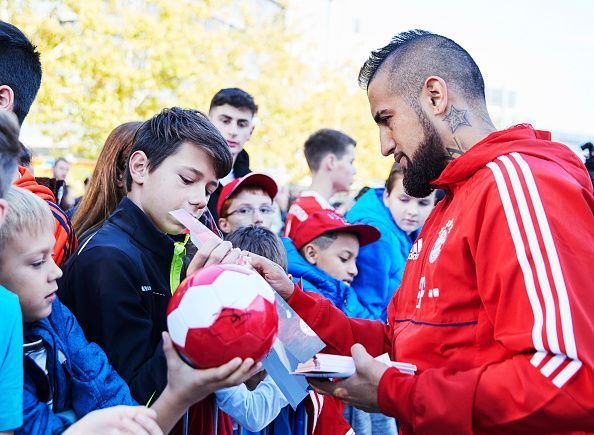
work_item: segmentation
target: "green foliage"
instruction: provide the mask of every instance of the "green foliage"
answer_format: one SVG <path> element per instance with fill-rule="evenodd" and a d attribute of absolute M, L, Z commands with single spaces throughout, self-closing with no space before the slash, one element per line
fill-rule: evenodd
<path fill-rule="evenodd" d="M 358 180 L 363 183 L 383 180 L 392 161 L 380 157 L 377 130 L 371 118 L 365 93 L 355 86 L 358 65 L 348 64 L 333 70 L 307 58 L 309 42 L 286 26 L 285 16 L 290 3 L 264 14 L 250 2 L 178 0 L 99 0 L 42 2 L 47 7 L 41 8 L 39 0 L 7 1 L 3 6 L 3 18 L 19 27 L 34 41 L 41 53 L 44 72 L 42 87 L 27 122 L 36 124 L 57 143 L 67 144 L 70 150 L 81 157 L 95 158 L 110 131 L 123 122 L 146 119 L 165 107 L 176 105 L 207 110 L 212 95 L 221 88 L 235 86 L 244 88 L 254 96 L 260 108 L 256 129 L 248 148 L 254 169 L 274 169 L 286 178 L 283 182 L 301 180 L 308 172 L 301 150 L 306 137 L 317 129 L 325 127 L 341 129 L 358 140 L 357 153 Z"/>

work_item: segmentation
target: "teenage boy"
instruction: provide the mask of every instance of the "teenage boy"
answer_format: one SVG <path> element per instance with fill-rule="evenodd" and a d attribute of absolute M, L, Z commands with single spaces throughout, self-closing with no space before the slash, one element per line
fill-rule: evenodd
<path fill-rule="evenodd" d="M 209 118 L 227 142 L 233 158 L 233 167 L 220 181 L 220 186 L 211 196 L 208 206 L 216 221 L 218 221 L 217 206 L 220 193 L 222 187 L 237 178 L 242 177 L 251 172 L 249 165 L 249 156 L 244 149 L 245 143 L 250 139 L 254 129 L 254 117 L 257 113 L 258 107 L 250 94 L 239 88 L 226 88 L 217 92 L 211 100 L 209 111 Z"/>
<path fill-rule="evenodd" d="M 25 189 L 11 188 L 6 196 L 9 208 L 4 225 L 0 229 L 0 282 L 18 296 L 22 314 L 24 337 L 24 360 L 23 425 L 16 433 L 31 434 L 61 433 L 78 419 L 95 410 L 118 405 L 136 405 L 126 384 L 109 364 L 105 353 L 95 344 L 87 341 L 75 317 L 56 297 L 57 280 L 63 273 L 53 260 L 53 217 L 44 201 Z M 242 361 L 238 358 L 223 366 L 210 370 L 195 370 L 186 365 L 177 354 L 167 333 L 163 333 L 163 349 L 166 357 L 168 384 L 153 406 L 159 427 L 167 433 L 191 404 L 207 396 L 217 389 L 244 381 L 245 377 L 254 373 L 253 360 Z M 135 432 L 143 426 L 147 427 L 146 433 L 161 433 L 148 414 L 141 413 L 130 423 L 129 432 Z"/>
<path fill-rule="evenodd" d="M 312 134 L 304 144 L 304 154 L 311 173 L 312 181 L 310 188 L 302 193 L 291 206 L 287 215 L 284 234 L 285 237 L 293 238 L 294 232 L 299 224 L 307 219 L 309 215 L 322 210 L 334 210 L 329 201 L 337 192 L 348 192 L 352 183 L 356 171 L 353 164 L 354 160 L 354 148 L 356 144 L 355 140 L 340 131 L 329 129 L 322 129 Z"/>
<path fill-rule="evenodd" d="M 87 337 L 101 346 L 118 372 L 129 384 L 133 397 L 140 403 L 152 402 L 165 389 L 167 372 L 165 358 L 162 349 L 161 332 L 166 330 L 166 311 L 171 295 L 183 278 L 180 274 L 184 252 L 183 243 L 174 241 L 172 237 L 181 233 L 185 227 L 168 213 L 181 207 L 197 218 L 206 208 L 208 197 L 217 187 L 219 178 L 230 171 L 232 158 L 227 144 L 205 115 L 197 111 L 172 108 L 164 110 L 140 126 L 134 141 L 126 170 L 127 196 L 93 237 L 88 240 L 66 265 L 60 283 L 60 296 L 76 315 Z M 239 257 L 239 250 L 232 250 L 230 242 L 209 241 L 199 248 L 190 265 L 194 270 L 212 263 L 233 262 Z M 207 433 L 215 423 L 209 420 L 198 422 L 206 425 L 194 429 Z M 205 416 L 212 417 L 212 413 L 204 412 Z"/>
<path fill-rule="evenodd" d="M 41 83 L 42 71 L 39 55 L 35 47 L 19 29 L 8 23 L 0 21 L 0 111 L 13 112 L 17 117 L 20 125 L 24 121 L 37 94 Z M 57 204 L 56 198 L 50 189 L 39 185 L 31 173 L 24 167 L 19 167 L 18 171 L 14 169 L 14 184 L 20 187 L 26 188 L 47 201 L 55 218 L 55 234 L 56 241 L 54 249 L 55 259 L 58 265 L 62 265 L 66 260 L 77 248 L 77 240 L 69 219 Z"/>
<path fill-rule="evenodd" d="M 259 173 L 250 173 L 241 178 L 237 178 L 223 187 L 217 203 L 217 211 L 219 218 L 219 227 L 223 233 L 228 234 L 244 226 L 250 225 L 261 226 L 270 230 L 275 210 L 273 202 L 278 190 L 276 182 L 269 176 Z"/>

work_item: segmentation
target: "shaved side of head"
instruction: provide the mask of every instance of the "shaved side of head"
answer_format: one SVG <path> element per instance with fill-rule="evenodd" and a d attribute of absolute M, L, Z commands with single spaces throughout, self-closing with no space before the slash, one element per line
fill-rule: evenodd
<path fill-rule="evenodd" d="M 483 78 L 479 68 L 468 52 L 455 42 L 445 37 L 421 30 L 412 30 L 400 33 L 393 37 L 389 44 L 371 53 L 368 59 L 361 68 L 358 79 L 360 85 L 363 89 L 367 89 L 377 72 L 385 69 L 389 71 L 392 90 L 400 95 L 414 107 L 418 106 L 418 98 L 425 82 L 428 77 L 437 76 L 443 79 L 449 88 L 453 90 L 471 105 L 479 109 L 485 107 L 485 90 Z"/>

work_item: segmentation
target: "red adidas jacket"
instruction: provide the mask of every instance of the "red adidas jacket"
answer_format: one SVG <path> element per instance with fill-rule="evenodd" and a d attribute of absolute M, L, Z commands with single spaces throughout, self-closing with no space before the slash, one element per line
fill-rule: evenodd
<path fill-rule="evenodd" d="M 419 434 L 442 433 L 522 433 L 594 431 L 594 302 L 591 273 L 594 256 L 594 203 L 589 175 L 576 155 L 564 145 L 551 142 L 549 133 L 536 131 L 525 124 L 492 134 L 450 164 L 433 184 L 448 192 L 427 220 L 411 253 L 399 288 L 390 304 L 387 326 L 377 322 L 349 319 L 321 297 L 296 290 L 288 302 L 328 344 L 327 351 L 349 355 L 352 343 L 362 343 L 373 356 L 388 351 L 393 359 L 417 364 L 419 373 L 412 378 L 390 368 L 381 379 L 377 398 L 381 411 L 398 419 L 402 432 Z"/>

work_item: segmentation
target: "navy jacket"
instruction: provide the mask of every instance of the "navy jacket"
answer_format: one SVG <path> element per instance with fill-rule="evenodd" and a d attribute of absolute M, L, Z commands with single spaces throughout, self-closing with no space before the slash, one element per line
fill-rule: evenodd
<path fill-rule="evenodd" d="M 129 385 L 133 396 L 140 404 L 146 404 L 151 397 L 156 398 L 166 386 L 166 361 L 162 348 L 161 332 L 166 330 L 166 310 L 171 296 L 169 277 L 174 245 L 173 239 L 159 231 L 139 208 L 129 198 L 124 198 L 118 207 L 95 234 L 87 238 L 73 257 L 65 264 L 63 276 L 59 282 L 59 294 L 62 300 L 76 316 L 88 339 L 97 343 L 105 350 L 110 362 Z"/>
<path fill-rule="evenodd" d="M 358 318 L 372 318 L 372 314 L 359 300 L 353 288 L 341 281 L 332 277 L 316 266 L 309 263 L 298 251 L 295 246 L 289 238 L 282 239 L 287 254 L 288 262 L 288 273 L 292 275 L 296 282 L 300 282 L 304 291 L 311 291 L 320 294 L 331 301 L 334 305 L 348 316 Z"/>
<path fill-rule="evenodd" d="M 69 310 L 56 299 L 49 317 L 36 322 L 24 324 L 23 332 L 27 341 L 42 339 L 47 352 L 47 374 L 29 358 L 24 358 L 23 425 L 16 434 L 40 434 L 61 433 L 75 420 L 94 410 L 119 405 L 135 405 L 127 385 L 109 364 L 105 354 L 96 344 L 87 341 L 76 319 Z M 72 411 L 74 416 L 65 416 Z"/>
<path fill-rule="evenodd" d="M 381 231 L 381 238 L 377 241 L 361 248 L 357 260 L 358 275 L 354 279 L 352 285 L 359 298 L 364 305 L 372 314 L 374 319 L 386 321 L 388 305 L 394 293 L 400 285 L 405 264 L 410 250 L 414 241 L 418 234 L 418 230 L 408 235 L 398 227 L 389 210 L 383 203 L 384 188 L 379 189 L 370 189 L 355 203 L 346 216 L 347 221 L 351 223 L 359 223 L 372 225 Z"/>

